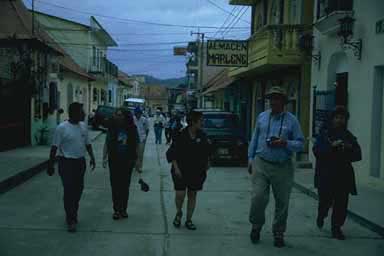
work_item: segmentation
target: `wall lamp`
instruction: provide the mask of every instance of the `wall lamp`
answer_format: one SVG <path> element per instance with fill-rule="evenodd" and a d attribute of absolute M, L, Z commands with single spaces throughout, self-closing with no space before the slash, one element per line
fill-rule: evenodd
<path fill-rule="evenodd" d="M 344 18 L 340 19 L 339 20 L 340 28 L 337 34 L 342 40 L 342 42 L 344 49 L 352 49 L 354 53 L 354 55 L 359 59 L 357 60 L 361 60 L 362 52 L 362 40 L 360 39 L 356 40 L 352 40 L 353 34 L 353 28 L 355 20 L 355 19 L 349 16 L 345 16 Z"/>

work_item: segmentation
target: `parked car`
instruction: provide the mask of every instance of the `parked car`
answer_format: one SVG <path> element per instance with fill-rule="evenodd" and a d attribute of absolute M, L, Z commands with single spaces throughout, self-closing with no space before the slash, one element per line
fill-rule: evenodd
<path fill-rule="evenodd" d="M 207 135 L 213 146 L 213 162 L 228 162 L 245 163 L 247 159 L 247 150 L 248 146 L 245 138 L 244 133 L 241 129 L 239 123 L 239 119 L 237 115 L 229 112 L 217 111 L 203 111 L 204 129 Z"/>
<path fill-rule="evenodd" d="M 113 115 L 116 110 L 116 108 L 108 106 L 98 106 L 98 107 L 95 112 L 94 116 L 92 120 L 92 126 L 94 129 L 98 129 L 100 126 L 105 127 L 107 127 L 107 120 L 112 118 Z"/>

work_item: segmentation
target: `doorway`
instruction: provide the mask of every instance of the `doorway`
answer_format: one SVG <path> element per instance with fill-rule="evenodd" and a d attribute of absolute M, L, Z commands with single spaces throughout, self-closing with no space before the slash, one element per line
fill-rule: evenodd
<path fill-rule="evenodd" d="M 348 107 L 348 73 L 346 72 L 342 73 L 337 73 L 336 76 L 336 105 L 340 105 L 343 106 Z"/>
<path fill-rule="evenodd" d="M 384 154 L 382 145 L 384 145 L 384 130 L 383 132 L 384 126 L 383 122 L 384 120 L 384 108 L 383 100 L 384 96 L 384 67 L 376 67 L 374 80 L 372 104 L 372 115 L 371 138 L 371 150 L 370 159 L 371 163 L 370 174 L 373 177 L 379 178 L 384 176 L 383 172 L 381 170 L 383 166 L 384 160 Z"/>

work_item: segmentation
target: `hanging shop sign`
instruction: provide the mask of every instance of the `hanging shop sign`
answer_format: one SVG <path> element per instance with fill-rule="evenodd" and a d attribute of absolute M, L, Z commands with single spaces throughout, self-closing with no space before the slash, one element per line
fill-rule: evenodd
<path fill-rule="evenodd" d="M 236 67 L 248 67 L 248 41 L 228 40 L 207 40 L 207 65 L 210 66 Z"/>

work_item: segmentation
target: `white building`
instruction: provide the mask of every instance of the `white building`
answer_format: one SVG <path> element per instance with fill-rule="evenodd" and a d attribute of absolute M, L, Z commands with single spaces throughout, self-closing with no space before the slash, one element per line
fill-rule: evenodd
<path fill-rule="evenodd" d="M 325 94 L 336 95 L 336 104 L 348 106 L 351 116 L 348 127 L 357 137 L 363 151 L 363 161 L 355 164 L 356 172 L 359 182 L 367 182 L 384 184 L 384 107 L 383 103 L 384 71 L 384 0 L 316 0 L 315 7 L 314 34 L 314 41 L 312 54 L 321 56 L 320 61 L 314 61 L 312 67 L 312 85 L 318 91 L 316 95 L 323 94 L 323 96 L 315 96 L 312 92 L 312 101 L 317 100 L 317 110 L 321 104 L 320 100 L 326 98 Z M 352 29 L 353 35 L 347 40 L 350 44 L 342 44 L 342 36 L 337 33 L 341 30 L 340 19 L 348 17 L 355 19 Z M 318 114 L 312 115 L 311 121 L 318 119 Z"/>

